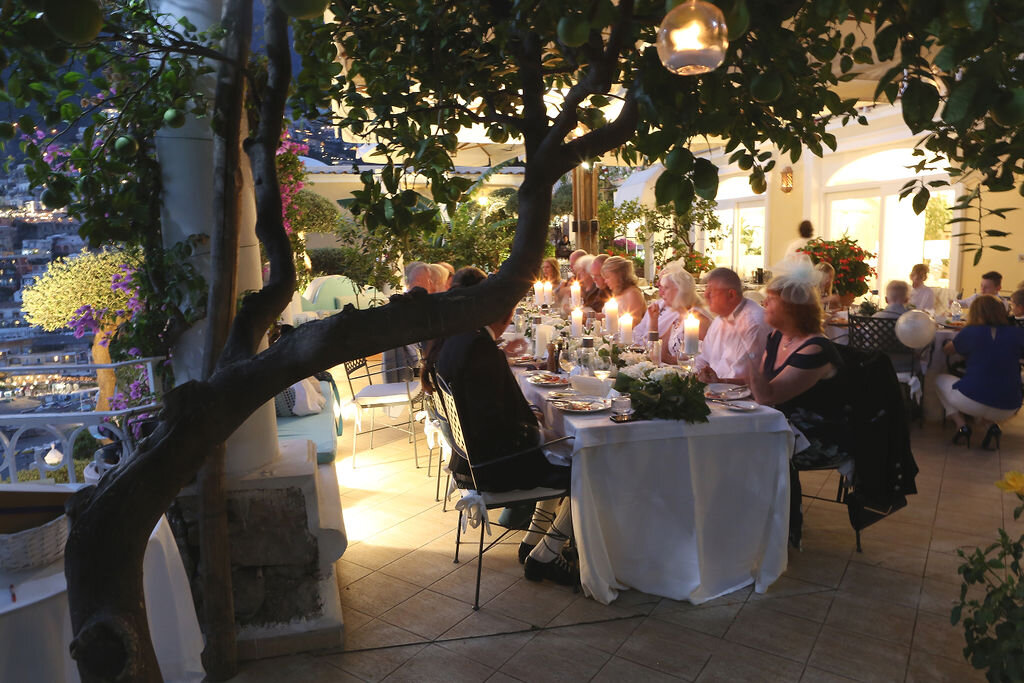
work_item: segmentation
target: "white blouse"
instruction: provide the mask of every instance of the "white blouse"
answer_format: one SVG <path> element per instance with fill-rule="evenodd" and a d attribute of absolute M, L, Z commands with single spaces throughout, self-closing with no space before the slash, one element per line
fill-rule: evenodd
<path fill-rule="evenodd" d="M 693 307 L 680 313 L 674 324 L 666 342 L 668 347 L 668 353 L 674 357 L 678 357 L 684 348 L 685 334 L 685 320 L 687 315 L 690 311 L 709 320 L 713 319 L 710 312 L 700 307 Z"/>

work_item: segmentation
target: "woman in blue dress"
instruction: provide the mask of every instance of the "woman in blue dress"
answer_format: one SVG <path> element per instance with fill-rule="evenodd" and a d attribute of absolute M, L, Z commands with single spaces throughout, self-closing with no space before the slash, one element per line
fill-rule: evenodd
<path fill-rule="evenodd" d="M 993 295 L 980 295 L 970 304 L 966 327 L 943 346 L 948 355 L 957 354 L 966 357 L 966 371 L 962 378 L 944 374 L 936 378 L 936 387 L 947 416 L 953 420 L 958 429 L 953 439 L 954 445 L 963 442 L 969 447 L 973 429 L 984 430 L 982 449 L 995 450 L 1000 446 L 1001 432 L 999 424 L 1014 415 L 1021 407 L 1023 398 L 1020 361 L 1024 350 L 1024 329 L 1010 322 L 1004 303 Z M 965 416 L 974 417 L 973 427 L 968 424 Z"/>

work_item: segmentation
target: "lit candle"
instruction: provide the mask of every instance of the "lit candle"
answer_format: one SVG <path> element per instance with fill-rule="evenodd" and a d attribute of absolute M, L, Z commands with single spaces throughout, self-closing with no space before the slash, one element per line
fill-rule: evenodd
<path fill-rule="evenodd" d="M 605 304 L 603 310 L 606 319 L 607 333 L 610 335 L 614 335 L 618 329 L 618 305 L 615 298 L 610 298 Z"/>
<path fill-rule="evenodd" d="M 534 301 L 537 306 L 540 306 L 543 302 L 543 284 L 540 280 L 534 283 Z"/>
<path fill-rule="evenodd" d="M 543 296 L 544 298 L 543 303 L 548 305 L 552 305 L 552 292 L 553 286 L 551 282 L 545 281 L 543 284 Z"/>
<path fill-rule="evenodd" d="M 582 300 L 581 297 L 581 287 L 578 281 L 574 281 L 570 287 L 571 299 L 571 303 L 573 308 L 581 307 Z"/>
<path fill-rule="evenodd" d="M 574 337 L 578 337 L 582 336 L 583 312 L 581 308 L 577 307 L 573 309 L 571 316 L 571 335 Z"/>
<path fill-rule="evenodd" d="M 632 340 L 633 319 L 630 313 L 625 313 L 618 319 L 619 329 L 619 337 L 623 344 L 630 344 Z"/>
<path fill-rule="evenodd" d="M 691 355 L 696 355 L 699 351 L 699 330 L 700 324 L 698 319 L 690 312 L 686 317 L 684 324 L 684 353 Z"/>

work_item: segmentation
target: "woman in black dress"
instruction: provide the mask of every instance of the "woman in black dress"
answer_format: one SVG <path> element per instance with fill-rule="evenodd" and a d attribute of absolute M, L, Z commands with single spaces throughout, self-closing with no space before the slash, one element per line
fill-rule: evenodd
<path fill-rule="evenodd" d="M 774 330 L 769 336 L 762 359 L 749 359 L 747 378 L 755 399 L 760 403 L 773 406 L 785 414 L 798 438 L 791 462 L 790 542 L 799 548 L 801 533 L 800 488 L 798 470 L 833 467 L 850 457 L 845 448 L 848 443 L 848 414 L 838 377 L 842 361 L 833 343 L 824 336 L 817 274 L 809 259 L 790 259 L 784 273 L 774 278 L 766 287 L 765 320 Z"/>

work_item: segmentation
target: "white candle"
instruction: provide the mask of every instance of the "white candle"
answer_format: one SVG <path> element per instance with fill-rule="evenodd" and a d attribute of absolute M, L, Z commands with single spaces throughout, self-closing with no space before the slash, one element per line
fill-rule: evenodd
<path fill-rule="evenodd" d="M 632 342 L 632 337 L 633 319 L 630 313 L 625 313 L 620 317 L 618 322 L 619 326 L 619 335 L 620 341 L 624 344 L 628 344 Z"/>
<path fill-rule="evenodd" d="M 574 281 L 570 287 L 571 299 L 571 303 L 573 308 L 581 307 L 582 300 L 581 297 L 581 287 L 578 281 Z"/>
<path fill-rule="evenodd" d="M 583 312 L 581 308 L 577 307 L 573 309 L 571 316 L 571 335 L 574 337 L 581 337 L 582 335 Z"/>
<path fill-rule="evenodd" d="M 534 283 L 534 301 L 537 306 L 540 306 L 543 302 L 543 283 L 539 281 Z"/>
<path fill-rule="evenodd" d="M 692 355 L 699 353 L 699 330 L 700 324 L 698 319 L 690 312 L 686 317 L 684 323 L 684 353 Z"/>
<path fill-rule="evenodd" d="M 534 354 L 536 358 L 542 358 L 546 357 L 547 351 L 547 346 L 551 339 L 553 334 L 553 326 L 545 324 L 541 324 L 534 327 L 535 350 Z"/>
<path fill-rule="evenodd" d="M 603 310 L 605 314 L 607 331 L 608 335 L 614 335 L 618 329 L 618 320 L 619 316 L 618 311 L 618 305 L 615 298 L 610 298 L 605 304 Z"/>
<path fill-rule="evenodd" d="M 551 282 L 545 281 L 543 284 L 543 296 L 544 298 L 543 303 L 550 305 L 552 304 L 552 292 L 553 286 Z"/>

